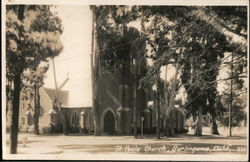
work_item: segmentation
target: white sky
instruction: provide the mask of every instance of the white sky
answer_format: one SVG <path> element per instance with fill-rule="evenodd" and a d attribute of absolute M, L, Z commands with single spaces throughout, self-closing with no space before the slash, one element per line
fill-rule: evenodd
<path fill-rule="evenodd" d="M 92 16 L 91 11 L 88 6 L 61 6 L 61 5 L 56 8 L 58 15 L 61 19 L 64 30 L 62 35 L 61 40 L 64 46 L 64 50 L 62 51 L 60 55 L 55 58 L 56 75 L 58 84 L 58 87 L 66 78 L 69 72 L 69 80 L 66 84 L 61 90 L 69 90 L 69 106 L 75 107 L 76 106 L 91 106 L 92 99 L 91 84 L 90 57 L 91 49 L 91 30 Z M 52 64 L 50 64 L 50 67 L 47 73 L 47 77 L 45 81 L 45 87 L 55 88 L 53 72 Z"/>

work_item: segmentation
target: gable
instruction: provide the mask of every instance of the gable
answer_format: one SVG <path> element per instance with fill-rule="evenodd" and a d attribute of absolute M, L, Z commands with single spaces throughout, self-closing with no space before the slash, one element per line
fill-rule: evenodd
<path fill-rule="evenodd" d="M 59 90 L 57 96 L 58 94 L 58 99 L 62 104 L 62 106 L 67 106 L 68 104 L 69 93 L 70 92 L 66 91 Z M 51 101 L 51 103 L 54 99 L 55 101 L 56 91 L 56 90 L 51 88 L 44 88 L 44 89 Z"/>

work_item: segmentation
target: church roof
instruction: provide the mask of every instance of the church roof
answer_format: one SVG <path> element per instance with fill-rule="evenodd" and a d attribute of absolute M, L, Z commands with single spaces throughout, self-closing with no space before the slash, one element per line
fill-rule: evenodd
<path fill-rule="evenodd" d="M 69 92 L 64 90 L 58 90 L 58 95 L 57 93 L 59 101 L 62 103 L 62 106 L 68 106 L 69 94 Z M 45 91 L 48 95 L 51 101 L 51 102 L 55 99 L 56 91 L 55 89 L 49 88 L 44 88 Z"/>

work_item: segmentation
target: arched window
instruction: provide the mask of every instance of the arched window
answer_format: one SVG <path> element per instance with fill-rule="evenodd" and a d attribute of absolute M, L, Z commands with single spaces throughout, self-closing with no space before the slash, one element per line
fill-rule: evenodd
<path fill-rule="evenodd" d="M 72 113 L 71 118 L 71 126 L 76 127 L 79 125 L 79 114 L 77 112 L 73 112 L 75 113 Z"/>

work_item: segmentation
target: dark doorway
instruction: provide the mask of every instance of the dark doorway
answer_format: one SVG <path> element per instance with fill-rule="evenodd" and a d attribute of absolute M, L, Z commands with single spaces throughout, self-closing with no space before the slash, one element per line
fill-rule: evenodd
<path fill-rule="evenodd" d="M 108 134 L 114 134 L 115 132 L 115 118 L 112 112 L 110 111 L 109 111 L 105 114 L 104 121 L 104 132 Z"/>

